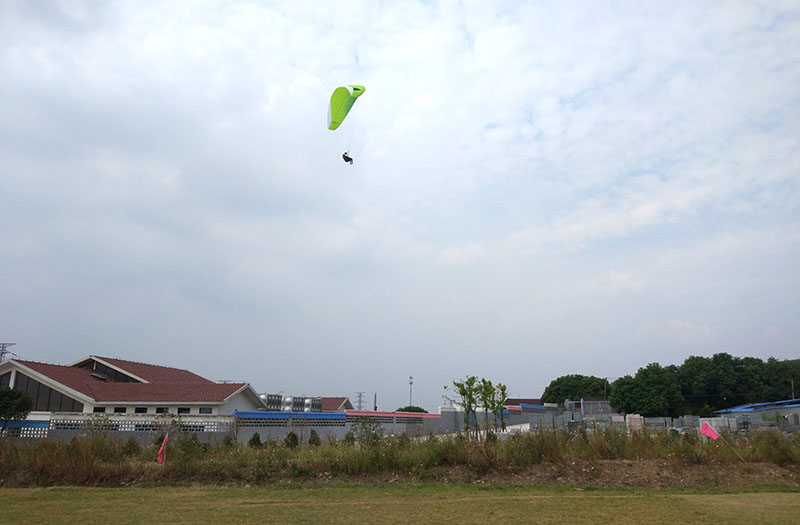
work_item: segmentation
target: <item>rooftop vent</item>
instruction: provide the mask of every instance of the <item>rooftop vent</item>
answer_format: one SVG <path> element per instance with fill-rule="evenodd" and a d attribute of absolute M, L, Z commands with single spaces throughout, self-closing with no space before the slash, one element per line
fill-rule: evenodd
<path fill-rule="evenodd" d="M 107 376 L 103 374 L 93 373 L 92 372 L 91 377 L 94 379 L 100 381 L 106 382 L 107 380 Z"/>

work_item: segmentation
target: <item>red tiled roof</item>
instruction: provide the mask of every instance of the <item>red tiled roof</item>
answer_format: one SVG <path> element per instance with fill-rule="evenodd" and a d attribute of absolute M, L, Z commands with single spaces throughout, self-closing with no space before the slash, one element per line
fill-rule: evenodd
<path fill-rule="evenodd" d="M 335 411 L 339 410 L 343 403 L 344 403 L 349 399 L 346 397 L 321 397 L 322 403 L 322 411 Z"/>
<path fill-rule="evenodd" d="M 94 397 L 92 388 L 93 383 L 100 384 L 101 382 L 91 377 L 94 371 L 66 366 L 15 359 L 14 361 L 72 389 L 90 397 Z"/>
<path fill-rule="evenodd" d="M 197 402 L 220 403 L 247 384 L 243 383 L 176 384 L 115 383 L 100 383 L 94 387 L 94 399 L 99 402 L 109 402 L 113 401 L 122 402 Z"/>
<path fill-rule="evenodd" d="M 92 377 L 93 371 L 69 366 L 57 365 L 14 359 L 20 364 L 85 395 L 99 402 L 125 401 L 134 402 L 222 402 L 228 397 L 243 387 L 247 383 L 215 383 L 200 377 L 201 381 L 166 383 L 132 383 L 116 382 L 112 380 L 100 381 Z M 161 368 L 153 365 L 143 365 L 148 367 Z"/>
<path fill-rule="evenodd" d="M 212 383 L 214 382 L 187 370 L 154 365 L 99 356 L 90 356 L 90 358 L 96 358 L 132 374 L 151 383 Z"/>

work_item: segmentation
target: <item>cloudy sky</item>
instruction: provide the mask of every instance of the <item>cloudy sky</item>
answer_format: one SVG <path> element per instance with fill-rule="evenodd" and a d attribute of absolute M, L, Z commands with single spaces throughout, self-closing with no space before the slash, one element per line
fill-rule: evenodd
<path fill-rule="evenodd" d="M 408 375 L 414 375 L 413 403 L 433 410 L 442 402 L 443 385 L 469 374 L 504 382 L 514 396 L 538 397 L 552 378 L 573 373 L 615 378 L 650 363 L 681 364 L 690 354 L 798 358 L 800 349 L 800 6 L 796 1 L 560 2 L 483 1 L 97 2 L 0 0 L 0 336 L 21 358 L 65 364 L 92 353 L 189 369 L 214 380 L 248 380 L 258 391 L 314 395 L 378 396 L 379 409 L 394 409 L 409 403 Z M 339 131 L 327 131 L 327 103 L 334 87 L 361 83 L 367 89 Z M 346 148 L 356 159 L 352 167 L 339 157 Z"/>

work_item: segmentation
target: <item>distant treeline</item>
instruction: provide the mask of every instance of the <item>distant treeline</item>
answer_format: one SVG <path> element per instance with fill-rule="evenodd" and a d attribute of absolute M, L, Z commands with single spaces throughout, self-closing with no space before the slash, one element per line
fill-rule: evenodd
<path fill-rule="evenodd" d="M 726 353 L 719 353 L 710 358 L 691 355 L 681 366 L 672 365 L 664 367 L 657 363 L 652 363 L 639 369 L 634 376 L 626 375 L 609 384 L 607 379 L 593 376 L 573 375 L 562 376 L 552 381 L 542 394 L 542 402 L 561 403 L 566 399 L 573 400 L 607 398 L 614 409 L 623 413 L 638 413 L 645 416 L 669 416 L 676 417 L 686 414 L 709 416 L 715 411 L 744 404 L 792 399 L 800 389 L 800 359 L 783 361 L 771 358 L 766 361 L 753 357 L 736 358 Z"/>

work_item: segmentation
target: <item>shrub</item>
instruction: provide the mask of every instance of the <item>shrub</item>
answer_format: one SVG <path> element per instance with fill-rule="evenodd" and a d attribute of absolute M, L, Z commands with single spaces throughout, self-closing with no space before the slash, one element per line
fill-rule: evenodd
<path fill-rule="evenodd" d="M 257 432 L 253 434 L 248 442 L 248 446 L 252 448 L 261 448 L 262 446 L 262 442 L 260 436 L 261 435 Z"/>
<path fill-rule="evenodd" d="M 131 435 L 126 441 L 123 447 L 123 454 L 126 456 L 136 456 L 140 454 L 142 450 L 141 446 L 135 438 Z"/>
<path fill-rule="evenodd" d="M 789 464 L 796 464 L 800 459 L 800 447 L 798 447 L 797 438 L 791 438 L 777 432 L 769 430 L 762 430 L 753 433 L 750 440 L 750 455 L 752 459 L 771 462 L 783 466 Z"/>
<path fill-rule="evenodd" d="M 315 447 L 320 445 L 321 441 L 319 436 L 317 432 L 312 428 L 310 431 L 309 439 L 308 440 L 308 444 Z"/>
<path fill-rule="evenodd" d="M 355 439 L 361 447 L 373 447 L 379 444 L 383 437 L 383 428 L 380 423 L 369 418 L 363 417 L 359 417 L 353 424 L 351 430 Z"/>
<path fill-rule="evenodd" d="M 290 431 L 284 440 L 284 444 L 287 448 L 292 449 L 296 448 L 299 444 L 299 440 L 297 435 L 292 431 Z"/>

